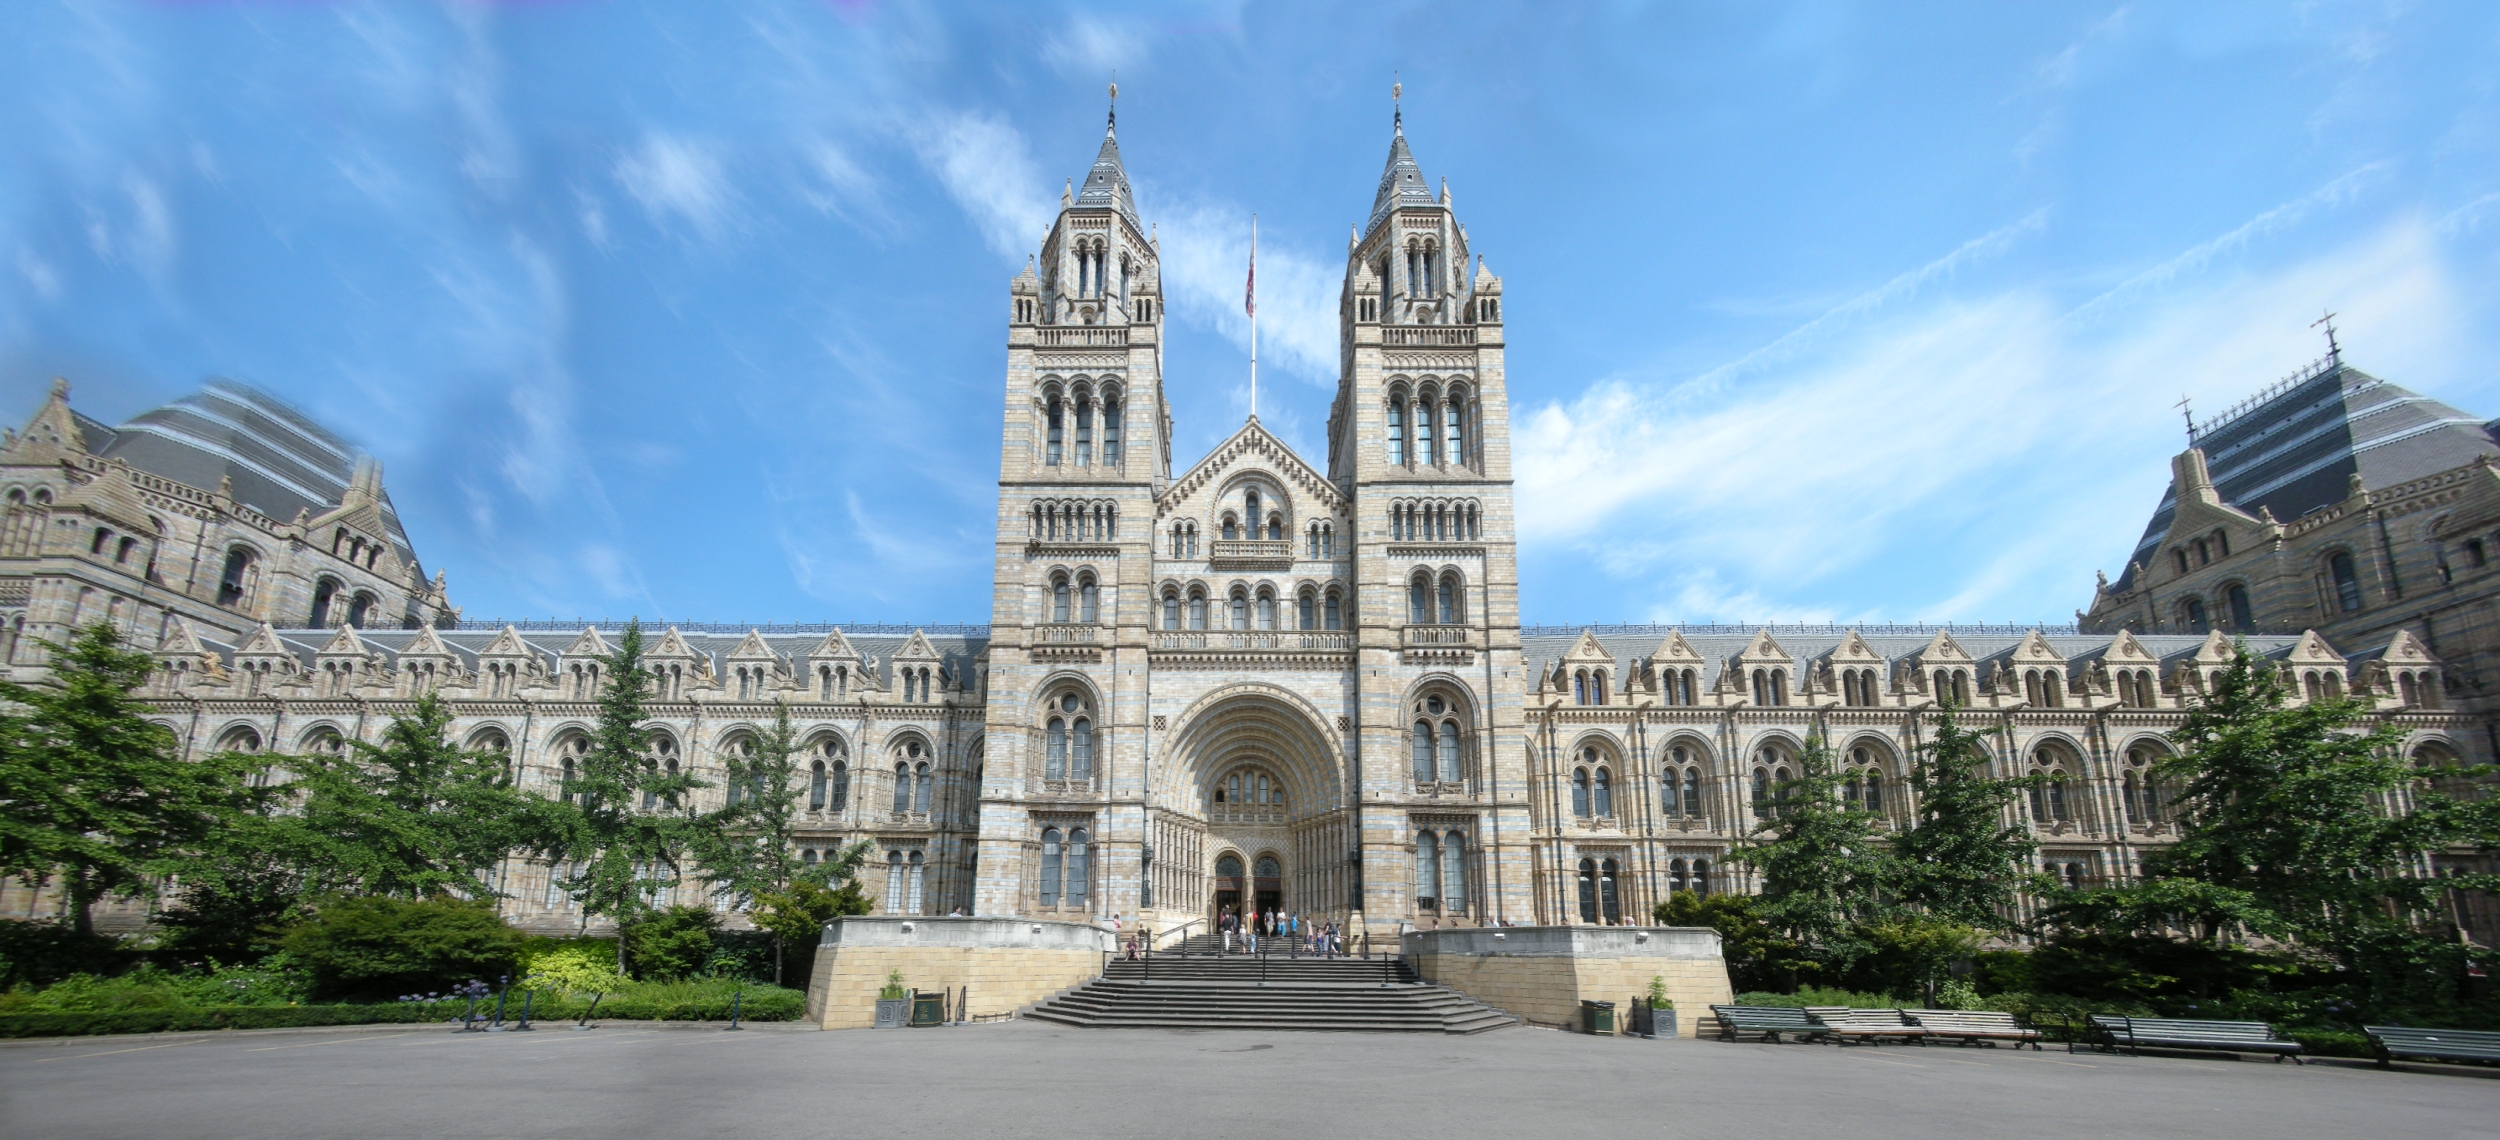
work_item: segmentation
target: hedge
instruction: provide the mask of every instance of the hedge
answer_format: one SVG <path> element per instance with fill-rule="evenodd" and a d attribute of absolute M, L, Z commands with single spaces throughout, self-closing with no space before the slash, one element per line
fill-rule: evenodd
<path fill-rule="evenodd" d="M 429 1005 L 410 1003 L 279 1006 L 222 1006 L 99 1012 L 56 1011 L 0 1014 L 0 1038 L 53 1037 L 372 1024 L 428 1024 L 455 1021 L 464 1003 L 445 1002 Z M 732 1009 L 729 993 L 628 993 L 601 999 L 596 1010 L 599 1019 L 659 1021 L 728 1021 Z M 744 1021 L 794 1021 L 804 1014 L 804 993 L 765 985 L 747 989 L 738 1011 Z M 531 1003 L 534 1022 L 579 1019 L 590 1002 L 542 994 Z M 524 1002 L 516 992 L 505 1005 L 506 1023 L 517 1021 Z M 479 1016 L 492 1016 L 492 998 L 479 1002 Z M 648 987 L 665 991 L 692 987 Z"/>

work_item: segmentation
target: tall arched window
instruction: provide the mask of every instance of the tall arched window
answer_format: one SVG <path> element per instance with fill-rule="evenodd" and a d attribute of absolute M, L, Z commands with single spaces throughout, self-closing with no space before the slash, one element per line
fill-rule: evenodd
<path fill-rule="evenodd" d="M 1600 818 L 1609 818 L 1613 816 L 1611 797 L 1611 777 L 1609 769 L 1601 766 L 1594 770 L 1593 787 L 1593 805 L 1595 815 Z"/>
<path fill-rule="evenodd" d="M 1042 907 L 1056 907 L 1060 898 L 1063 869 L 1062 833 L 1056 827 L 1044 828 L 1041 840 L 1041 856 L 1039 902 Z"/>
<path fill-rule="evenodd" d="M 1306 588 L 1296 598 L 1297 620 L 1297 628 L 1304 630 L 1315 630 L 1319 628 L 1315 594 Z"/>
<path fill-rule="evenodd" d="M 1387 412 L 1386 439 L 1389 465 L 1402 466 L 1405 461 L 1405 415 L 1401 396 L 1393 393 Z"/>
<path fill-rule="evenodd" d="M 1098 622 L 1099 618 L 1098 613 L 1099 597 L 1097 584 L 1091 574 L 1080 577 L 1079 588 L 1079 604 L 1078 621 L 1090 624 Z"/>
<path fill-rule="evenodd" d="M 1079 827 L 1070 830 L 1067 851 L 1067 867 L 1065 881 L 1067 906 L 1083 909 L 1088 903 L 1090 880 L 1090 847 L 1086 829 Z"/>
<path fill-rule="evenodd" d="M 239 605 L 244 599 L 248 574 L 252 561 L 252 554 L 245 548 L 237 547 L 229 551 L 220 576 L 217 605 L 230 607 Z"/>
<path fill-rule="evenodd" d="M 1179 596 L 1176 590 L 1166 589 L 1162 599 L 1162 627 L 1167 630 L 1177 630 L 1181 628 L 1181 605 Z"/>
<path fill-rule="evenodd" d="M 1459 592 L 1455 574 L 1443 576 L 1438 582 L 1436 596 L 1438 624 L 1453 625 L 1460 623 L 1460 609 Z"/>
<path fill-rule="evenodd" d="M 1055 576 L 1051 583 L 1051 621 L 1055 623 L 1066 623 L 1070 621 L 1071 613 L 1071 593 L 1069 584 L 1064 576 Z"/>
<path fill-rule="evenodd" d="M 2224 597 L 2229 619 L 2234 630 L 2242 632 L 2254 631 L 2255 625 L 2250 599 L 2245 585 L 2234 583 L 2225 588 Z"/>
<path fill-rule="evenodd" d="M 316 586 L 310 617 L 310 627 L 317 629 L 328 628 L 331 608 L 339 583 L 334 579 L 322 578 Z"/>
<path fill-rule="evenodd" d="M 2339 550 L 2329 558 L 2329 573 L 2332 580 L 2336 602 L 2343 613 L 2358 612 L 2363 606 L 2363 595 L 2357 575 L 2357 568 L 2351 553 Z"/>
<path fill-rule="evenodd" d="M 1434 753 L 1435 733 L 1430 721 L 1418 720 L 1413 724 L 1411 757 L 1415 781 L 1420 784 L 1432 782 L 1435 774 Z"/>
<path fill-rule="evenodd" d="M 1094 749 L 1094 736 L 1090 718 L 1080 717 L 1073 722 L 1070 734 L 1069 779 L 1077 781 L 1090 781 Z"/>
<path fill-rule="evenodd" d="M 1236 587 L 1229 600 L 1230 628 L 1237 630 L 1246 630 L 1250 628 L 1250 610 L 1248 597 L 1244 591 Z"/>
<path fill-rule="evenodd" d="M 1589 770 L 1584 768 L 1575 769 L 1572 778 L 1572 810 L 1576 818 L 1586 819 L 1591 817 L 1591 778 Z"/>
<path fill-rule="evenodd" d="M 912 778 L 909 764 L 898 760 L 894 765 L 894 773 L 892 804 L 891 811 L 898 816 L 908 813 L 911 807 Z"/>
<path fill-rule="evenodd" d="M 1058 716 L 1048 718 L 1045 729 L 1046 748 L 1045 778 L 1049 780 L 1062 780 L 1066 778 L 1068 741 L 1066 722 Z"/>
<path fill-rule="evenodd" d="M 1122 434 L 1123 422 L 1121 406 L 1116 398 L 1106 395 L 1102 409 L 1103 431 L 1102 458 L 1105 466 L 1119 466 L 1122 462 Z"/>
<path fill-rule="evenodd" d="M 1063 411 L 1060 396 L 1053 394 L 1046 399 L 1045 417 L 1046 421 L 1046 438 L 1045 465 L 1056 466 L 1061 464 L 1063 437 Z"/>
<path fill-rule="evenodd" d="M 1467 902 L 1465 853 L 1466 841 L 1460 832 L 1452 830 L 1443 834 L 1441 855 L 1442 861 L 1441 888 L 1444 913 L 1464 914 Z"/>
<path fill-rule="evenodd" d="M 1578 865 L 1578 891 L 1579 917 L 1582 922 L 1594 924 L 1599 921 L 1597 877 L 1597 867 L 1594 860 L 1583 858 Z"/>
<path fill-rule="evenodd" d="M 1438 908 L 1439 890 L 1440 855 L 1437 837 L 1431 830 L 1418 831 L 1416 840 L 1415 869 L 1417 902 L 1419 910 L 1434 910 Z"/>
<path fill-rule="evenodd" d="M 1598 868 L 1601 914 L 1606 925 L 1621 925 L 1623 921 L 1618 886 L 1618 863 L 1610 858 L 1601 861 Z"/>
<path fill-rule="evenodd" d="M 913 810 L 918 813 L 925 814 L 931 811 L 933 784 L 933 776 L 932 765 L 925 760 L 916 764 L 914 768 L 915 781 Z"/>
<path fill-rule="evenodd" d="M 1460 734 L 1456 720 L 1444 720 L 1439 729 L 1438 764 L 1441 782 L 1454 783 L 1461 781 Z"/>
<path fill-rule="evenodd" d="M 1189 629 L 1205 631 L 1208 627 L 1208 600 L 1200 590 L 1192 589 L 1189 599 Z"/>
<path fill-rule="evenodd" d="M 1427 578 L 1420 571 L 1410 582 L 1409 595 L 1410 611 L 1409 620 L 1410 624 L 1429 624 L 1431 616 L 1430 586 Z"/>
<path fill-rule="evenodd" d="M 1697 767 L 1686 768 L 1685 778 L 1684 809 L 1687 818 L 1701 818 L 1705 815 L 1701 785 L 1701 770 Z"/>
<path fill-rule="evenodd" d="M 1437 447 L 1436 416 L 1435 405 L 1428 394 L 1415 406 L 1416 446 L 1416 457 L 1419 463 L 1439 463 L 1440 454 Z"/>
<path fill-rule="evenodd" d="M 1464 463 L 1465 434 L 1463 397 L 1455 391 L 1448 396 L 1444 409 L 1445 423 L 1444 437 L 1446 450 L 1445 463 L 1454 466 Z"/>
<path fill-rule="evenodd" d="M 1075 401 L 1075 461 L 1077 466 L 1091 466 L 1093 458 L 1093 407 L 1090 400 L 1081 389 Z"/>
<path fill-rule="evenodd" d="M 1273 594 L 1262 588 L 1256 600 L 1258 629 L 1273 630 L 1277 628 L 1277 613 L 1276 600 Z"/>
<path fill-rule="evenodd" d="M 1343 628 L 1342 604 L 1340 596 L 1333 590 L 1324 597 L 1324 627 L 1329 630 L 1339 630 Z"/>

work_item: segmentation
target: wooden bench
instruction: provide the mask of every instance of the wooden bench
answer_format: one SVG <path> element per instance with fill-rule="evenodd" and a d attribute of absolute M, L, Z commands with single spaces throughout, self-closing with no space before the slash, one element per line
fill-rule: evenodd
<path fill-rule="evenodd" d="M 1860 1040 L 1879 1045 L 1884 1037 L 1898 1037 L 1905 1041 L 1924 1039 L 1929 1034 L 1926 1029 L 1905 1020 L 1901 1011 L 1894 1009 L 1869 1009 L 1845 1007 L 1807 1007 L 1806 1013 L 1829 1029 L 1834 1037 L 1843 1040 Z"/>
<path fill-rule="evenodd" d="M 2482 1031 L 2389 1026 L 2365 1026 L 2365 1030 L 2378 1056 L 2378 1065 L 2386 1069 L 2397 1056 L 2442 1060 L 2500 1061 L 2500 1031 Z"/>
<path fill-rule="evenodd" d="M 2042 1034 L 2038 1030 L 2021 1025 L 2012 1013 L 1989 1011 L 1952 1011 L 1923 1009 L 1903 1011 L 1904 1015 L 1928 1031 L 1932 1037 L 1953 1039 L 1963 1044 L 1975 1044 L 1982 1041 L 2011 1040 L 2019 1047 L 2026 1042 L 2039 1051 Z"/>
<path fill-rule="evenodd" d="M 1720 1023 L 1722 1040 L 1733 1041 L 1742 1033 L 1757 1033 L 1766 1042 L 1777 1042 L 1784 1033 L 1800 1040 L 1828 1035 L 1831 1031 L 1827 1026 L 1815 1022 L 1804 1009 L 1792 1007 L 1766 1007 L 1723 1005 L 1711 1005 L 1711 1010 Z"/>
<path fill-rule="evenodd" d="M 2300 1064 L 2301 1043 L 2279 1036 L 2268 1023 L 2179 1019 L 2141 1018 L 2094 1014 L 2090 1019 L 2094 1031 L 2113 1051 L 2122 1047 L 2134 1054 L 2141 1047 L 2168 1049 L 2271 1053 L 2278 1062 L 2286 1058 Z"/>

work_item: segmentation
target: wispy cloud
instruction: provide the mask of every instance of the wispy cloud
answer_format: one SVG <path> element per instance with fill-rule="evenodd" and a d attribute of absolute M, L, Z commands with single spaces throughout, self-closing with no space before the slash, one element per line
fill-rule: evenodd
<path fill-rule="evenodd" d="M 665 227 L 672 217 L 691 225 L 701 234 L 709 238 L 728 223 L 737 197 L 726 176 L 721 158 L 714 146 L 698 141 L 655 132 L 645 136 L 636 147 L 618 158 L 613 174 L 624 190 L 642 205 L 655 224 Z"/>
<path fill-rule="evenodd" d="M 2077 308 L 2074 317 L 2087 320 L 2119 303 L 2163 286 L 2181 275 L 2201 271 L 2218 257 L 2241 251 L 2254 241 L 2298 224 L 2318 208 L 2341 205 L 2353 199 L 2389 167 L 2385 162 L 2372 162 L 2345 173 L 2309 193 L 2266 210 L 2228 232 L 2198 244 L 2134 276 Z"/>
<path fill-rule="evenodd" d="M 1175 317 L 1216 331 L 1247 351 L 1250 325 L 1243 304 L 1251 241 L 1251 211 L 1239 205 L 1192 198 L 1169 200 L 1144 189 L 1160 227 L 1164 286 Z M 1337 379 L 1337 296 L 1342 283 L 1342 269 L 1315 255 L 1290 232 L 1270 227 L 1260 234 L 1258 285 L 1262 362 L 1279 366 L 1310 383 L 1333 389 Z"/>
<path fill-rule="evenodd" d="M 1019 262 L 1035 251 L 1055 212 L 1023 136 L 1002 117 L 978 112 L 949 112 L 930 115 L 911 134 L 920 159 L 962 209 L 971 216 L 990 249 L 1005 258 Z"/>
<path fill-rule="evenodd" d="M 1042 58 L 1061 74 L 1068 77 L 1110 79 L 1113 73 L 1142 59 L 1147 48 L 1144 30 L 1133 24 L 1114 21 L 1094 14 L 1078 12 L 1044 41 Z"/>

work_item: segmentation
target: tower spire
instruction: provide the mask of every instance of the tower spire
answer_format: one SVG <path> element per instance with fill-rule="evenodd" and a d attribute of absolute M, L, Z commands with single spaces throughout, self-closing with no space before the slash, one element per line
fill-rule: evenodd
<path fill-rule="evenodd" d="M 1107 118 L 1106 134 L 1116 133 L 1116 101 L 1119 93 L 1115 78 L 1108 86 L 1109 107 Z"/>

